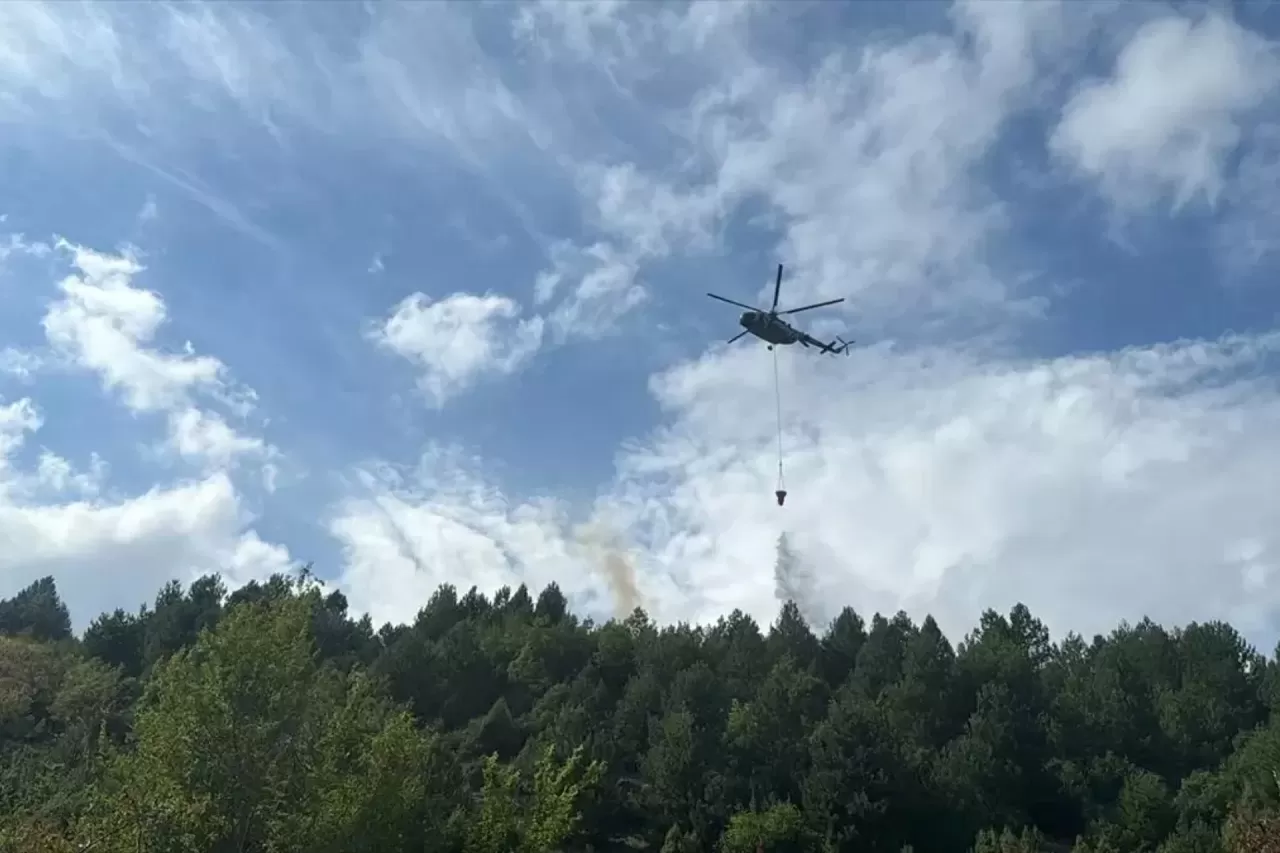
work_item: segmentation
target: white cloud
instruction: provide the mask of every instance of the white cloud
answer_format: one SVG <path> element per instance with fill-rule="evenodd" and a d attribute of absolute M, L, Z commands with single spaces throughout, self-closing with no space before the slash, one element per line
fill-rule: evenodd
<path fill-rule="evenodd" d="M 70 494 L 87 498 L 97 496 L 102 489 L 110 470 L 104 460 L 95 453 L 91 454 L 90 465 L 88 471 L 80 471 L 68 460 L 46 449 L 39 456 L 35 478 L 39 485 L 55 494 Z"/>
<path fill-rule="evenodd" d="M 1278 389 L 1243 377 L 1280 348 L 1280 336 L 1129 350 L 1110 355 L 1011 364 L 953 352 L 901 354 L 878 348 L 828 362 L 784 356 L 787 504 L 780 509 L 773 500 L 777 463 L 768 356 L 763 349 L 743 349 L 705 358 L 657 378 L 654 388 L 672 423 L 620 459 L 619 477 L 595 509 L 630 543 L 640 591 L 657 618 L 703 620 L 739 606 L 766 621 L 775 615 L 774 543 L 783 530 L 817 579 L 816 599 L 866 610 L 934 612 L 951 631 L 966 629 L 980 608 L 1025 602 L 1055 629 L 1106 630 L 1122 618 L 1152 617 L 1172 622 L 1223 617 L 1256 634 L 1280 614 L 1280 590 L 1257 587 L 1257 578 L 1280 565 L 1280 540 L 1272 513 L 1274 483 L 1280 480 L 1280 441 L 1269 426 L 1280 413 Z M 555 578 L 573 595 L 607 595 L 599 559 L 573 535 L 566 509 L 538 502 L 518 504 L 457 466 L 442 475 L 433 461 L 413 478 L 365 476 L 368 496 L 346 502 L 331 528 L 347 550 L 346 589 L 378 618 L 408 618 L 440 581 L 488 588 L 525 581 L 535 588 Z"/>
<path fill-rule="evenodd" d="M 573 338 L 598 338 L 611 333 L 624 315 L 647 299 L 647 292 L 637 280 L 640 257 L 635 251 L 619 250 L 613 243 L 601 241 L 582 248 L 570 241 L 560 241 L 550 249 L 552 267 L 539 273 L 535 280 L 535 304 L 544 305 L 560 297 L 548 315 L 550 328 L 558 344 Z"/>
<path fill-rule="evenodd" d="M 137 216 L 138 223 L 147 223 L 155 220 L 159 214 L 158 206 L 154 195 L 148 194 Z"/>
<path fill-rule="evenodd" d="M 43 422 L 35 408 L 29 399 L 24 398 L 8 404 L 0 405 L 0 472 L 6 475 L 0 482 L 0 488 L 11 489 L 10 479 L 12 470 L 9 456 L 24 442 L 26 433 L 39 429 Z"/>
<path fill-rule="evenodd" d="M 781 511 L 770 500 L 777 458 L 770 414 L 754 402 L 767 395 L 770 377 L 759 355 L 743 352 L 705 360 L 664 377 L 655 390 L 676 418 L 676 429 L 625 462 L 625 469 L 649 487 L 631 486 L 627 499 L 643 529 L 654 529 L 660 564 L 707 566 L 694 586 L 706 590 L 703 616 L 738 605 L 765 606 L 770 581 L 760 560 L 784 524 L 798 550 L 811 558 L 827 599 L 933 611 L 956 629 L 972 620 L 974 608 L 1024 601 L 1058 628 L 1103 629 L 1117 620 L 1148 614 L 1174 622 L 1220 614 L 1255 632 L 1280 611 L 1280 596 L 1265 600 L 1243 590 L 1225 566 L 1223 554 L 1244 539 L 1265 543 L 1267 561 L 1280 560 L 1280 542 L 1269 525 L 1267 488 L 1277 474 L 1275 438 L 1261 425 L 1280 412 L 1275 388 L 1231 378 L 1276 350 L 1278 339 L 1167 347 L 1043 363 L 993 363 L 949 351 L 899 356 L 874 350 L 857 353 L 848 367 L 815 368 L 810 361 L 787 372 L 786 474 L 793 493 Z M 756 586 L 732 580 L 753 568 Z"/>
<path fill-rule="evenodd" d="M 0 348 L 0 373 L 25 381 L 31 379 L 33 375 L 42 366 L 42 360 L 36 354 L 11 347 Z"/>
<path fill-rule="evenodd" d="M 659 93 L 651 101 L 627 95 L 631 118 L 661 127 L 670 157 L 577 160 L 577 182 L 589 235 L 550 246 L 550 267 L 535 280 L 534 299 L 557 337 L 602 334 L 644 299 L 646 269 L 670 254 L 715 251 L 725 229 L 749 219 L 780 242 L 790 301 L 846 297 L 846 319 L 874 338 L 898 341 L 858 350 L 846 361 L 783 353 L 787 505 L 773 501 L 777 464 L 770 356 L 761 346 L 718 352 L 655 377 L 653 387 L 667 424 L 619 456 L 617 476 L 590 509 L 511 500 L 479 472 L 441 477 L 434 462 L 414 475 L 366 475 L 362 495 L 343 504 L 330 527 L 346 549 L 344 586 L 379 618 L 407 618 L 437 584 L 569 583 L 569 592 L 587 600 L 610 584 L 574 522 L 604 519 L 628 544 L 641 596 L 660 619 L 710 619 L 738 606 L 767 621 L 776 611 L 773 546 L 784 530 L 817 581 L 813 599 L 868 610 L 933 612 L 955 633 L 970 627 L 976 611 L 1025 601 L 1057 630 L 1108 630 L 1120 618 L 1177 621 L 1224 617 L 1257 636 L 1280 615 L 1280 594 L 1258 584 L 1280 561 L 1270 496 L 1280 471 L 1280 445 L 1268 425 L 1280 414 L 1278 389 L 1249 375 L 1277 350 L 1275 337 L 1196 342 L 1050 360 L 1016 359 L 974 343 L 980 332 L 1016 333 L 1039 304 L 1005 238 L 1011 216 L 985 171 L 1010 122 L 1026 108 L 1041 108 L 1105 11 L 1058 3 L 958 3 L 948 32 L 816 47 L 811 68 L 783 67 L 756 26 L 763 7 L 712 3 L 649 15 L 633 5 L 604 3 L 524 6 L 518 27 L 547 57 L 625 89 Z M 1214 141 L 1257 101 L 1268 72 L 1248 80 L 1236 72 L 1258 57 L 1259 39 L 1208 21 L 1183 32 L 1146 28 L 1122 61 L 1111 94 L 1138 91 L 1152 59 L 1161 77 L 1182 79 L 1185 68 L 1162 68 L 1160 40 L 1181 42 L 1203 74 L 1161 102 L 1145 142 L 1164 146 L 1166 136 Z M 1159 189 L 1203 188 L 1204 162 L 1186 154 L 1158 175 Z M 1086 150 L 1103 168 L 1150 158 L 1115 134 Z M 1211 73 L 1215 39 L 1236 50 L 1234 66 Z M 1082 140 L 1088 114 L 1060 126 L 1058 140 Z M 1218 153 L 1212 145 L 1177 142 L 1173 153 Z M 1076 93 L 1066 116 L 1103 98 Z"/>
<path fill-rule="evenodd" d="M 25 2 L 6 4 L 0 12 L 0 75 L 8 84 L 0 118 L 36 121 L 71 117 L 77 106 L 90 110 L 89 117 L 96 120 L 122 107 L 153 118 L 166 105 L 212 109 L 220 95 L 258 121 L 271 109 L 303 113 L 301 69 L 270 19 L 233 4 L 187 4 L 183 6 L 129 9 L 54 3 Z"/>
<path fill-rule="evenodd" d="M 533 303 L 547 314 L 523 319 L 517 302 L 505 296 L 456 293 L 434 303 L 419 292 L 403 300 L 374 336 L 377 341 L 425 369 L 419 385 L 439 406 L 483 375 L 511 374 L 542 346 L 547 331 L 556 344 L 572 339 L 596 339 L 616 331 L 618 321 L 649 296 L 639 279 L 643 264 L 681 249 L 710 250 L 715 244 L 715 216 L 720 200 L 710 187 L 686 192 L 659 178 L 640 172 L 634 164 L 607 166 L 587 164 L 576 172 L 577 189 L 590 201 L 588 215 L 605 238 L 582 246 L 565 239 L 549 245 L 550 266 L 535 278 Z"/>
<path fill-rule="evenodd" d="M 770 11 L 770 4 L 751 0 L 697 0 L 680 6 L 646 7 L 621 0 L 587 0 L 570 3 L 553 0 L 539 0 L 521 5 L 511 24 L 517 39 L 533 46 L 542 60 L 552 63 L 565 60 L 594 67 L 622 92 L 652 77 L 674 58 L 684 61 L 706 49 L 723 47 L 724 39 L 741 37 L 754 16 Z"/>
<path fill-rule="evenodd" d="M 668 424 L 620 456 L 617 476 L 592 508 L 504 495 L 473 461 L 432 453 L 411 473 L 371 465 L 328 524 L 344 551 L 343 587 L 376 618 L 409 619 L 437 584 L 560 583 L 582 601 L 641 597 L 661 619 L 713 617 L 736 605 L 772 617 L 774 541 L 783 529 L 820 584 L 817 598 L 863 609 L 935 611 L 951 629 L 970 626 L 976 609 L 1024 600 L 1057 628 L 1102 629 L 1145 612 L 1167 621 L 1222 615 L 1255 632 L 1278 610 L 1266 582 L 1280 547 L 1269 517 L 1280 449 L 1263 425 L 1280 413 L 1274 387 L 1239 377 L 1275 349 L 1271 339 L 1184 345 L 1047 361 L 1015 360 L 972 344 L 974 332 L 1025 332 L 1015 320 L 1039 307 L 1005 238 L 1013 216 L 986 174 L 1010 123 L 1026 108 L 1053 107 L 1058 75 L 1092 22 L 1095 4 L 959 2 L 947 25 L 914 37 L 812 33 L 800 64 L 782 18 L 811 7 L 714 1 L 664 8 L 601 1 L 524 6 L 517 14 L 525 52 L 505 71 L 483 51 L 472 23 L 443 3 L 377 7 L 338 50 L 326 9 L 299 21 L 216 3 L 126 13 L 104 7 L 0 7 L 0 120 L 49 125 L 123 109 L 147 137 L 116 148 L 251 232 L 253 224 L 198 176 L 154 165 L 156 150 L 186 164 L 247 128 L 266 132 L 287 152 L 294 133 L 315 130 L 398 163 L 415 159 L 415 146 L 444 142 L 515 209 L 566 175 L 579 195 L 584 233 L 545 241 L 548 266 L 532 283 L 534 315 L 497 293 L 404 299 L 372 335 L 418 368 L 420 386 L 437 406 L 484 378 L 516 373 L 545 343 L 608 335 L 664 281 L 655 275 L 667 258 L 717 252 L 728 232 L 789 264 L 787 301 L 847 297 L 844 319 L 859 339 L 897 339 L 839 360 L 784 357 L 788 504 L 777 508 L 770 366 L 760 346 L 717 353 L 654 378 Z M 230 388 L 221 360 L 155 347 L 166 314 L 159 295 L 136 287 L 140 263 L 63 245 L 78 265 L 45 323 L 56 352 L 93 371 L 129 406 L 166 417 L 170 450 L 209 465 L 197 481 L 116 497 L 95 462 L 83 471 L 50 451 L 25 469 L 16 461 L 40 416 L 30 403 L 0 409 L 0 540 L 22 542 L 3 575 L 15 583 L 52 567 L 72 578 L 84 609 L 146 597 L 176 566 L 225 568 L 246 577 L 283 565 L 288 555 L 248 531 L 240 496 L 221 468 L 242 454 L 270 455 L 261 439 L 241 435 L 210 401 L 243 417 L 254 395 Z M 1275 77 L 1269 46 L 1222 20 L 1150 23 L 1122 55 L 1113 80 L 1075 92 L 1051 145 L 1119 203 L 1213 194 L 1226 177 L 1222 164 Z M 610 555 L 625 551 L 639 580 L 621 584 Z M 140 566 L 124 590 L 105 566 Z M 1245 163 L 1261 175 L 1268 162 L 1254 149 Z M 1163 91 L 1153 106 L 1145 92 L 1155 79 Z M 1235 188 L 1236 205 L 1259 202 Z"/>
<path fill-rule="evenodd" d="M 615 332 L 619 320 L 649 297 L 640 277 L 643 264 L 682 249 L 706 251 L 716 246 L 716 236 L 712 231 L 720 201 L 710 187 L 685 192 L 658 178 L 640 172 L 633 163 L 615 166 L 584 165 L 578 169 L 577 188 L 588 202 L 588 217 L 607 238 L 582 246 L 566 240 L 554 243 L 549 250 L 551 266 L 535 278 L 535 305 L 555 304 L 547 317 L 558 342 L 574 338 L 596 339 Z"/>
<path fill-rule="evenodd" d="M 236 458 L 242 455 L 262 455 L 268 451 L 262 439 L 240 435 L 230 427 L 221 415 L 191 407 L 171 414 L 169 446 L 185 458 L 206 461 L 217 469 L 223 469 L 231 466 Z"/>
<path fill-rule="evenodd" d="M 519 320 L 520 307 L 510 298 L 494 294 L 479 295 L 456 293 L 434 302 L 422 293 L 415 293 L 398 304 L 390 317 L 372 332 L 378 344 L 407 359 L 420 369 L 419 385 L 437 407 L 482 377 L 512 373 L 537 351 L 542 342 L 543 322 L 540 317 Z"/>
<path fill-rule="evenodd" d="M 202 479 L 149 490 L 132 498 L 101 494 L 107 468 L 96 456 L 87 472 L 77 472 L 67 461 L 47 451 L 41 454 L 35 472 L 26 473 L 13 463 L 28 434 L 38 431 L 43 421 L 32 402 L 24 399 L 0 407 L 0 574 L 5 590 L 14 591 L 47 574 L 55 575 L 63 598 L 80 628 L 104 609 L 123 607 L 131 610 L 154 595 L 159 586 L 174 577 L 187 581 L 207 572 L 221 572 L 233 585 L 288 569 L 291 563 L 286 549 L 265 542 L 246 527 L 250 520 L 230 479 L 223 473 L 214 473 Z"/>
<path fill-rule="evenodd" d="M 190 580 L 203 573 L 221 572 L 231 585 L 291 568 L 287 549 L 261 540 L 249 527 L 252 520 L 226 470 L 235 457 L 247 454 L 270 460 L 275 452 L 260 439 L 239 435 L 218 412 L 195 403 L 200 395 L 242 415 L 255 399 L 252 391 L 229 385 L 221 361 L 189 353 L 170 355 L 148 346 L 167 317 L 164 304 L 158 294 L 132 285 L 143 268 L 134 256 L 105 254 L 61 241 L 57 245 L 75 271 L 58 282 L 58 294 L 43 319 L 52 355 L 74 368 L 92 371 L 129 409 L 166 415 L 171 449 L 205 467 L 201 477 L 153 486 L 140 494 L 122 494 L 110 484 L 108 463 L 93 451 L 82 467 L 49 448 L 30 445 L 44 425 L 44 416 L 31 398 L 0 402 L 0 596 L 7 595 L 44 575 L 52 574 L 78 628 L 106 609 L 137 607 L 169 579 Z M 18 240 L 14 250 L 45 258 L 46 252 Z M 39 365 L 17 357 L 14 363 L 26 369 Z"/>
<path fill-rule="evenodd" d="M 766 4 L 711 1 L 670 8 L 609 2 L 537 3 L 515 11 L 518 73 L 487 56 L 469 16 L 446 4 L 389 5 L 371 9 L 356 29 L 321 10 L 305 20 L 267 16 L 230 4 L 194 4 L 158 12 L 62 12 L 57 4 L 11 16 L 14 45 L 6 68 L 23 103 L 102 101 L 109 86 L 119 102 L 144 116 L 149 136 L 117 151 L 166 175 L 245 231 L 261 232 L 211 189 L 156 165 L 180 115 L 193 120 L 191 106 L 212 110 L 225 100 L 277 137 L 285 120 L 365 146 L 446 142 L 538 233 L 538 221 L 508 185 L 517 162 L 523 175 L 566 171 L 584 185 L 586 217 L 598 233 L 569 245 L 547 241 L 553 256 L 544 280 L 560 281 L 548 320 L 556 337 L 599 337 L 644 300 L 646 268 L 670 253 L 707 250 L 735 206 L 763 201 L 768 216 L 788 234 L 782 248 L 796 271 L 796 299 L 850 293 L 849 316 L 876 325 L 923 304 L 941 314 L 958 302 L 971 304 L 970 320 L 987 323 L 1009 287 L 991 271 L 983 240 L 1002 223 L 1000 206 L 968 174 L 982 161 L 1004 120 L 1035 95 L 1030 85 L 1036 71 L 1076 35 L 1060 3 L 959 5 L 953 34 L 920 36 L 892 46 L 826 43 L 827 56 L 812 69 L 781 70 L 758 36 L 790 12 Z M 659 170 L 635 151 L 598 113 L 597 75 L 621 101 L 609 106 L 624 125 L 642 128 L 673 155 Z M 325 49 L 317 35 L 339 25 L 353 41 L 348 50 Z M 205 133 L 213 138 L 239 122 L 214 122 Z"/>
<path fill-rule="evenodd" d="M 280 238 L 255 220 L 267 187 L 228 187 L 216 162 L 240 161 L 246 148 L 267 156 L 292 155 L 318 137 L 363 158 L 372 150 L 410 152 L 405 162 L 459 162 L 490 182 L 490 192 L 507 200 L 531 226 L 536 222 L 491 169 L 506 151 L 536 149 L 545 139 L 541 109 L 528 107 L 509 88 L 496 62 L 482 50 L 469 9 L 438 3 L 366 4 L 360 7 L 309 6 L 304 14 L 283 14 L 247 3 L 193 1 L 185 4 L 84 5 L 56 2 L 14 2 L 0 6 L 0 123 L 13 130 L 5 139 L 40 150 L 48 139 L 98 145 L 127 164 L 126 174 L 138 169 L 212 213 L 224 225 L 278 253 L 288 251 Z"/>
<path fill-rule="evenodd" d="M 43 322 L 50 343 L 85 369 L 100 373 L 106 389 L 120 392 L 127 406 L 138 411 L 159 411 L 185 405 L 193 388 L 217 386 L 223 366 L 216 358 L 166 354 L 144 347 L 167 317 L 162 299 L 154 292 L 133 287 L 130 279 L 144 268 L 129 255 L 111 256 L 63 243 L 59 246 L 70 252 L 73 266 L 78 272 L 63 279 L 58 286 L 63 298 L 51 305 Z"/>
<path fill-rule="evenodd" d="M 136 412 L 165 412 L 169 418 L 169 446 L 185 457 L 217 466 L 229 466 L 238 456 L 274 453 L 261 439 L 241 436 L 218 413 L 197 408 L 192 400 L 201 392 L 236 408 L 242 416 L 252 403 L 253 391 L 232 389 L 225 377 L 225 365 L 214 357 L 193 355 L 189 342 L 185 354 L 168 354 L 148 346 L 167 317 L 164 302 L 155 292 L 133 286 L 133 279 L 145 269 L 132 254 L 107 255 L 60 240 L 58 247 L 69 254 L 75 273 L 64 278 L 57 286 L 62 297 L 50 305 L 42 324 L 51 347 L 79 368 L 98 373 L 106 390 L 119 393 L 125 405 Z"/>
<path fill-rule="evenodd" d="M 478 149 L 536 133 L 538 116 L 523 110 L 477 42 L 470 17 L 442 4 L 383 4 L 354 11 L 316 7 L 301 17 L 268 13 L 236 3 L 191 2 L 175 6 L 79 6 L 72 4 L 28 2 L 0 6 L 0 78 L 8 84 L 0 105 L 0 120 L 43 125 L 112 118 L 123 112 L 135 119 L 151 154 L 184 142 L 194 121 L 213 139 L 228 131 L 256 130 L 284 147 L 298 129 L 345 135 L 358 126 L 362 146 L 372 137 L 424 146 L 445 142 L 454 154 L 479 165 L 484 158 Z M 96 131 L 119 127 L 103 122 Z M 208 121 L 222 115 L 231 121 Z"/>
<path fill-rule="evenodd" d="M 1265 281 L 1271 284 L 1273 277 L 1263 264 L 1280 251 L 1280 129 L 1280 123 L 1272 123 L 1259 128 L 1249 149 L 1241 158 L 1236 179 L 1228 188 L 1226 214 L 1218 227 L 1219 256 L 1224 270 L 1229 275 L 1257 276 L 1260 270 Z"/>
<path fill-rule="evenodd" d="M 29 116 L 35 109 L 34 98 L 55 100 L 64 97 L 78 84 L 96 87 L 128 89 L 135 85 L 122 68 L 120 46 L 110 27 L 106 10 L 89 6 L 67 6 L 26 2 L 5 4 L 0 10 L 0 72 L 10 84 L 4 98 L 0 100 L 0 120 Z"/>
<path fill-rule="evenodd" d="M 568 39 L 568 50 L 614 78 L 628 74 L 648 80 L 665 68 L 686 98 L 644 106 L 644 119 L 678 134 L 665 143 L 675 148 L 664 173 L 626 162 L 579 168 L 586 214 L 605 239 L 583 242 L 577 253 L 559 246 L 537 290 L 549 293 L 548 282 L 567 278 L 563 258 L 608 257 L 612 262 L 578 266 L 581 281 L 593 274 L 611 283 L 597 290 L 614 299 L 614 311 L 592 310 L 611 319 L 640 303 L 634 296 L 643 265 L 676 252 L 714 250 L 728 216 L 753 208 L 756 222 L 782 234 L 782 258 L 793 269 L 788 297 L 797 301 L 845 297 L 848 317 L 869 328 L 907 336 L 936 333 L 938 325 L 964 321 L 988 328 L 1006 316 L 1038 307 L 1028 295 L 1017 292 L 988 243 L 1006 224 L 1004 209 L 977 174 L 1008 119 L 1035 100 L 1040 74 L 1076 43 L 1084 28 L 1068 25 L 1067 6 L 1053 2 L 1032 4 L 960 3 L 953 12 L 953 33 L 921 35 L 901 41 L 829 46 L 811 69 L 784 69 L 757 47 L 751 25 L 764 11 L 750 4 L 693 4 L 682 14 L 630 15 L 627 7 L 544 4 L 526 12 L 524 26 Z"/>
<path fill-rule="evenodd" d="M 44 448 L 39 454 L 34 471 L 29 472 L 14 464 L 13 456 L 23 447 L 29 435 L 37 432 L 44 426 L 44 419 L 30 398 L 23 398 L 7 404 L 0 398 L 0 500 L 27 500 L 43 497 L 59 498 L 69 494 L 78 497 L 93 497 L 101 488 L 107 473 L 106 463 L 95 454 L 91 455 L 88 471 L 80 471 L 68 460 Z"/>
<path fill-rule="evenodd" d="M 343 87 L 347 111 L 374 111 L 369 117 L 392 132 L 415 142 L 441 140 L 451 144 L 453 153 L 475 166 L 483 167 L 485 156 L 514 142 L 536 142 L 543 134 L 541 117 L 518 98 L 505 83 L 494 59 L 481 47 L 472 18 L 445 4 L 391 4 L 373 11 L 367 28 L 361 35 L 358 56 Z"/>
<path fill-rule="evenodd" d="M 208 85 L 211 91 L 224 94 L 256 117 L 264 115 L 270 107 L 298 107 L 299 90 L 306 86 L 300 78 L 296 61 L 268 16 L 233 5 L 194 4 L 166 7 L 157 20 L 162 35 L 160 41 L 192 79 Z"/>
<path fill-rule="evenodd" d="M 625 10 L 626 4 L 620 0 L 587 0 L 577 3 L 563 3 L 552 0 L 537 0 L 522 5 L 513 22 L 513 30 L 519 37 L 530 40 L 541 51 L 543 59 L 554 59 L 557 50 L 570 51 L 578 61 L 588 61 L 601 56 L 612 60 L 611 53 L 633 54 L 629 29 L 620 16 Z M 614 51 L 599 50 L 601 39 L 608 39 L 614 42 Z"/>
<path fill-rule="evenodd" d="M 1112 79 L 1091 82 L 1079 88 L 1064 108 L 1061 121 L 1050 137 L 1050 148 L 1082 174 L 1096 181 L 1104 194 L 1121 209 L 1141 208 L 1169 197 L 1175 210 L 1200 195 L 1210 204 L 1216 203 L 1225 183 L 1228 160 L 1244 136 L 1243 123 L 1254 109 L 1274 94 L 1280 81 L 1280 58 L 1273 43 L 1212 12 L 1196 23 L 1182 16 L 1164 16 L 1146 24 L 1119 54 Z"/>
<path fill-rule="evenodd" d="M 601 229 L 628 242 L 638 256 L 662 256 L 686 244 L 705 250 L 713 245 L 712 223 L 719 212 L 720 199 L 706 186 L 688 193 L 640 171 L 633 163 L 609 167 L 583 166 L 578 177 L 579 189 L 583 196 L 593 202 L 592 215 Z"/>
<path fill-rule="evenodd" d="M 409 622 L 438 586 L 448 582 L 465 589 L 473 584 L 489 592 L 503 585 L 529 584 L 534 593 L 556 581 L 569 596 L 607 597 L 611 578 L 603 570 L 602 545 L 595 539 L 574 535 L 565 507 L 551 499 L 512 503 L 478 474 L 479 462 L 441 449 L 430 449 L 414 470 L 405 472 L 381 464 L 357 472 L 358 488 L 334 511 L 328 529 L 342 546 L 346 566 L 338 582 L 354 608 L 371 613 L 375 621 Z"/>

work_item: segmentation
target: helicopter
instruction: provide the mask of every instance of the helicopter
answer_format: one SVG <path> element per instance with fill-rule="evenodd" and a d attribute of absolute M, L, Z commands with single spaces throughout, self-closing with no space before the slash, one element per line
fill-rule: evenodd
<path fill-rule="evenodd" d="M 783 316 L 843 302 L 843 297 L 783 311 L 777 310 L 784 265 L 778 264 L 772 308 L 766 311 L 711 293 L 706 293 L 710 297 L 747 310 L 739 317 L 739 324 L 745 329 L 726 343 L 732 343 L 749 333 L 766 342 L 770 351 L 777 345 L 790 345 L 798 343 L 807 348 L 816 346 L 823 353 L 848 354 L 850 343 L 838 337 L 832 343 L 824 343 L 806 333 L 795 328 L 782 318 Z"/>

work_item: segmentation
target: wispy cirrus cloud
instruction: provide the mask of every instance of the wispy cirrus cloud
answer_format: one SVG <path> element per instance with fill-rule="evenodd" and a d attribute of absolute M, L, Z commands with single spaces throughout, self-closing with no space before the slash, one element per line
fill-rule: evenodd
<path fill-rule="evenodd" d="M 7 347 L 0 351 L 0 373 L 28 381 L 40 367 L 42 363 L 41 359 L 36 354 L 12 347 Z"/>

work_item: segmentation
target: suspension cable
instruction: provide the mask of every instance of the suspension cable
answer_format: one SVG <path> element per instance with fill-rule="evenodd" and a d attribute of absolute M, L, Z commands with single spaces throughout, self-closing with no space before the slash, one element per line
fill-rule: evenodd
<path fill-rule="evenodd" d="M 775 383 L 775 394 L 777 429 L 778 463 L 778 492 L 784 491 L 783 466 L 782 417 L 777 348 L 773 349 L 773 363 Z"/>

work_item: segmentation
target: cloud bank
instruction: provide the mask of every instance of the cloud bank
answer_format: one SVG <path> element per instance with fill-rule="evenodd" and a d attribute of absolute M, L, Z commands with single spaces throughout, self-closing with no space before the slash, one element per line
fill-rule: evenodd
<path fill-rule="evenodd" d="M 660 620 L 709 620 L 738 607 L 767 622 L 778 609 L 777 545 L 783 536 L 807 617 L 821 623 L 839 607 L 932 614 L 957 633 L 983 608 L 1025 602 L 1055 630 L 1103 631 L 1122 619 L 1230 619 L 1254 637 L 1270 636 L 1280 615 L 1277 414 L 1275 301 L 1259 287 L 1242 309 L 1231 277 L 1260 275 L 1275 253 L 1274 157 L 1280 107 L 1275 34 L 1242 19 L 1154 4 L 976 3 L 931 6 L 923 24 L 832 5 L 708 2 L 662 5 L 580 1 L 564 3 L 275 7 L 220 4 L 149 8 L 6 5 L 0 116 L 21 144 L 83 136 L 227 230 L 215 246 L 277 284 L 244 304 L 305 306 L 327 336 L 295 330 L 278 351 L 323 339 L 363 399 L 394 398 L 411 438 L 399 444 L 337 394 L 337 368 L 301 358 L 261 396 L 232 379 L 229 362 L 273 379 L 224 327 L 225 360 L 173 339 L 166 291 L 146 252 L 13 238 L 5 260 L 60 268 L 41 311 L 41 344 L 0 349 L 0 533 L 7 586 L 53 571 L 79 615 L 148 595 L 163 577 L 218 568 L 244 579 L 287 566 L 290 554 L 314 553 L 325 576 L 377 620 L 410 620 L 436 586 L 560 585 L 581 611 L 608 618 L 642 605 Z M 140 490 L 111 485 L 130 457 L 77 465 L 32 445 L 45 423 L 40 397 L 50 371 L 92 376 L 99 394 L 160 431 L 146 445 L 170 463 L 169 480 Z M 802 317 L 813 334 L 841 333 L 860 342 L 847 359 L 779 351 L 787 507 L 772 500 L 778 464 L 772 357 L 758 342 L 723 348 L 733 320 L 701 304 L 708 289 L 749 302 L 765 300 L 774 263 L 785 263 L 787 303 L 846 298 L 837 310 Z M 523 481 L 511 469 L 578 471 L 604 445 L 611 474 L 561 489 Z M 1087 303 L 1123 262 L 1170 280 L 1157 306 L 1138 281 L 1120 283 L 1103 308 Z M 307 489 L 272 493 L 279 465 L 292 456 L 318 475 Z M 349 415 L 369 444 L 336 459 L 337 422 Z M 307 523 L 271 536 L 260 502 Z M 303 412 L 285 391 L 302 376 L 321 402 Z M 266 418 L 293 425 L 296 448 L 264 434 Z M 145 228 L 166 224 L 166 206 L 149 196 Z"/>

